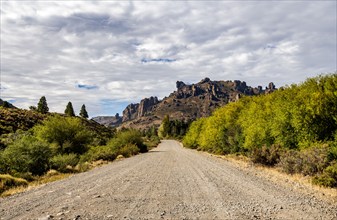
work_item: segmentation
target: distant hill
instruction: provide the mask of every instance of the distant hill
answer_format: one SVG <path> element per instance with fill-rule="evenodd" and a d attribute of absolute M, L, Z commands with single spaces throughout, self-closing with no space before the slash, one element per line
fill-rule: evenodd
<path fill-rule="evenodd" d="M 181 81 L 176 81 L 176 86 L 177 90 L 173 92 L 162 100 L 160 100 L 156 97 L 145 98 L 138 103 L 128 105 L 123 112 L 122 120 L 116 121 L 115 117 L 94 118 L 98 122 L 107 125 L 140 128 L 145 128 L 154 125 L 158 126 L 165 115 L 169 115 L 171 119 L 175 119 L 187 121 L 202 117 L 207 117 L 217 108 L 225 105 L 230 102 L 235 102 L 243 96 L 251 96 L 273 92 L 276 89 L 274 83 L 269 83 L 268 87 L 264 88 L 260 86 L 256 88 L 249 86 L 243 81 L 211 81 L 208 77 L 195 84 L 188 85 Z"/>
<path fill-rule="evenodd" d="M 1 99 L 0 100 L 0 106 L 2 106 L 8 108 L 17 108 L 15 106 L 8 102 Z"/>
<path fill-rule="evenodd" d="M 92 120 L 96 122 L 109 127 L 110 125 L 110 127 L 114 127 L 119 126 L 122 122 L 122 117 L 119 117 L 117 113 L 116 116 L 101 116 L 93 117 Z"/>
<path fill-rule="evenodd" d="M 0 107 L 0 137 L 5 134 L 13 133 L 20 129 L 24 131 L 28 130 L 37 124 L 40 123 L 49 116 L 54 115 L 61 115 L 67 118 L 64 114 L 54 113 L 42 114 L 35 111 L 27 110 L 16 108 L 8 108 Z M 92 131 L 103 136 L 110 137 L 114 132 L 114 130 L 106 127 L 92 120 L 87 120 L 80 117 L 86 126 Z"/>

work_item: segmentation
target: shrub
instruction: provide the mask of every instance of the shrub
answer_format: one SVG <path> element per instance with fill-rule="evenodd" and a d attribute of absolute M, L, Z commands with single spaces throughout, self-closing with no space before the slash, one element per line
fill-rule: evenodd
<path fill-rule="evenodd" d="M 50 143 L 56 143 L 57 147 L 57 152 L 61 154 L 68 153 L 72 153 L 81 154 L 87 151 L 87 146 L 91 143 L 92 139 L 92 135 L 90 131 L 82 123 L 81 119 L 72 117 L 64 117 L 57 115 L 50 117 L 44 121 L 42 125 L 38 125 L 34 127 L 34 131 L 37 137 Z"/>
<path fill-rule="evenodd" d="M 81 163 L 88 162 L 90 162 L 100 160 L 112 161 L 116 158 L 117 154 L 117 151 L 113 149 L 109 146 L 98 146 L 96 147 L 91 147 L 88 151 L 88 152 L 81 156 L 81 160 L 80 158 Z"/>
<path fill-rule="evenodd" d="M 304 175 L 309 175 L 313 176 L 318 173 L 321 173 L 329 164 L 327 156 L 328 152 L 328 148 L 311 148 L 300 152 L 300 151 L 291 150 L 286 153 L 282 156 L 278 165 L 282 168 L 282 170 L 288 173 L 301 173 Z"/>
<path fill-rule="evenodd" d="M 153 148 L 157 147 L 160 142 L 160 140 L 158 136 L 151 136 L 151 137 L 147 139 L 144 143 L 147 147 L 148 151 L 149 150 Z"/>
<path fill-rule="evenodd" d="M 285 154 L 281 156 L 280 161 L 278 164 L 279 167 L 285 172 L 291 174 L 298 173 L 301 171 L 302 163 L 303 162 L 301 157 L 300 156 L 300 152 L 295 150 L 290 150 L 285 153 Z"/>
<path fill-rule="evenodd" d="M 0 167 L 3 173 L 24 173 L 29 172 L 35 175 L 40 175 L 47 171 L 49 167 L 49 159 L 52 154 L 51 150 L 48 144 L 40 141 L 34 137 L 29 135 L 27 135 L 16 140 L 3 151 L 1 155 L 1 159 L 2 161 Z"/>
<path fill-rule="evenodd" d="M 328 152 L 328 148 L 317 148 L 315 147 L 304 151 L 302 155 L 301 155 L 303 162 L 302 170 L 301 173 L 305 175 L 310 175 L 312 176 L 318 173 L 321 173 L 329 164 L 328 157 L 327 159 Z"/>
<path fill-rule="evenodd" d="M 88 171 L 91 167 L 91 165 L 87 162 L 83 162 L 85 163 L 80 163 L 74 168 L 79 172 L 83 172 Z"/>
<path fill-rule="evenodd" d="M 324 170 L 323 174 L 315 176 L 313 179 L 313 183 L 319 185 L 327 187 L 337 187 L 337 163 L 335 163 L 329 166 Z"/>
<path fill-rule="evenodd" d="M 27 186 L 28 184 L 29 183 L 25 180 L 21 178 L 16 178 L 10 175 L 6 174 L 2 175 L 0 175 L 0 194 L 6 190 L 7 190 L 14 187 L 19 186 Z"/>
<path fill-rule="evenodd" d="M 183 139 L 183 145 L 186 147 L 194 149 L 197 149 L 199 145 L 199 137 L 201 133 L 202 127 L 204 126 L 206 119 L 207 118 L 201 118 L 191 123 L 191 124 L 186 134 Z"/>
<path fill-rule="evenodd" d="M 329 150 L 328 153 L 327 157 L 329 158 L 326 158 L 330 161 L 335 161 L 333 160 L 337 161 L 337 145 L 335 144 L 336 145 L 332 145 Z"/>
<path fill-rule="evenodd" d="M 259 163 L 265 165 L 272 166 L 278 163 L 280 159 L 280 157 L 283 152 L 283 151 L 280 145 L 272 145 L 269 147 L 268 147 L 265 145 L 260 148 L 256 148 L 252 150 L 250 157 L 251 157 L 253 162 L 255 163 Z"/>
<path fill-rule="evenodd" d="M 118 151 L 118 154 L 123 155 L 125 157 L 129 157 L 133 155 L 135 155 L 139 153 L 139 148 L 134 144 L 128 144 L 124 146 Z"/>
<path fill-rule="evenodd" d="M 72 172 L 74 167 L 78 164 L 79 160 L 78 156 L 76 154 L 70 153 L 72 154 L 65 154 L 61 155 L 61 154 L 55 156 L 51 158 L 50 162 L 51 164 L 51 168 L 63 173 L 70 172 Z"/>
<path fill-rule="evenodd" d="M 111 139 L 108 143 L 107 146 L 109 146 L 113 149 L 117 151 L 124 146 L 128 145 L 129 144 L 133 144 L 139 148 L 139 152 L 143 153 L 148 151 L 147 147 L 143 142 L 142 136 L 140 132 L 136 130 L 132 129 L 128 130 L 126 130 L 118 132 L 115 138 Z"/>

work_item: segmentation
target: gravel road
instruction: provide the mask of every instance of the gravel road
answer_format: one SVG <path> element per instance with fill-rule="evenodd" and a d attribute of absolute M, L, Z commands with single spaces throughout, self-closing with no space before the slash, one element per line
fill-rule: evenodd
<path fill-rule="evenodd" d="M 337 219 L 337 204 L 326 200 L 322 200 L 309 193 L 303 193 L 286 186 L 272 182 L 260 176 L 254 175 L 254 171 L 240 169 L 231 162 L 185 148 L 175 141 L 165 140 L 156 148 L 148 153 L 139 155 L 103 166 L 84 173 L 77 174 L 67 179 L 47 184 L 31 190 L 9 197 L 0 199 L 0 219 Z"/>

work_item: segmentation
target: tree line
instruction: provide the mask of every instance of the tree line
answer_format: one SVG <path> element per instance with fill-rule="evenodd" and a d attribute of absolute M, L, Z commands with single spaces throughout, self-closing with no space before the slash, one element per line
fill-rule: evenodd
<path fill-rule="evenodd" d="M 184 146 L 220 154 L 241 154 L 249 156 L 255 162 L 270 166 L 278 166 L 284 171 L 290 173 L 300 173 L 314 177 L 313 182 L 321 185 L 337 187 L 337 73 L 310 78 L 301 84 L 287 86 L 270 94 L 253 97 L 245 97 L 216 110 L 210 117 L 199 119 L 193 122 L 183 140 Z"/>
<path fill-rule="evenodd" d="M 49 109 L 46 98 L 45 96 L 42 96 L 39 101 L 36 108 L 36 106 L 29 106 L 30 110 L 36 111 L 40 113 L 45 114 L 49 112 Z M 75 116 L 75 112 L 74 110 L 71 102 L 68 102 L 68 103 L 65 109 L 64 113 L 69 116 Z M 80 110 L 80 111 L 79 115 L 84 118 L 89 118 L 89 116 L 85 105 L 83 104 Z"/>

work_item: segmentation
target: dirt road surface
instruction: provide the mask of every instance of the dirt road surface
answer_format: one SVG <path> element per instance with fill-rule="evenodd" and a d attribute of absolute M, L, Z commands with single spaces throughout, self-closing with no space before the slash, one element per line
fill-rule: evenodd
<path fill-rule="evenodd" d="M 302 193 L 255 175 L 249 170 L 244 171 L 226 160 L 216 158 L 206 154 L 183 148 L 177 141 L 162 141 L 159 147 L 148 153 L 139 155 L 103 166 L 84 173 L 74 175 L 68 179 L 47 184 L 31 190 L 9 197 L 0 199 L 0 219 L 156 219 L 337 219 L 337 204 L 320 199 L 309 193 Z"/>

